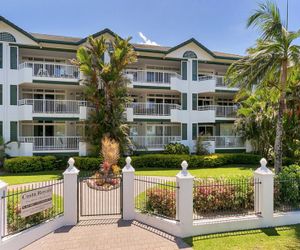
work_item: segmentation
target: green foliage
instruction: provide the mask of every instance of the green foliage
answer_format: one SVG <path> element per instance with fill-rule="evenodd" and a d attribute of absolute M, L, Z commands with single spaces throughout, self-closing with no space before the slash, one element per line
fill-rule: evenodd
<path fill-rule="evenodd" d="M 196 145 L 196 154 L 199 155 L 208 155 L 209 153 L 204 144 L 203 138 L 204 137 L 200 136 L 197 138 Z"/>
<path fill-rule="evenodd" d="M 76 167 L 80 170 L 85 170 L 90 171 L 95 170 L 99 170 L 100 166 L 100 165 L 103 161 L 103 159 L 99 157 L 74 157 Z"/>
<path fill-rule="evenodd" d="M 167 145 L 165 145 L 164 152 L 164 153 L 169 154 L 189 154 L 189 147 L 177 142 L 175 143 L 170 143 Z"/>
<path fill-rule="evenodd" d="M 6 171 L 11 172 L 17 173 L 24 172 L 33 172 L 40 171 L 53 170 L 57 169 L 56 158 L 53 156 L 47 156 L 43 157 L 39 156 L 35 156 L 31 157 L 19 157 L 8 159 L 5 161 L 4 168 Z"/>
<path fill-rule="evenodd" d="M 87 44 L 79 48 L 77 52 L 77 60 L 72 61 L 75 65 L 79 66 L 85 77 L 82 83 L 85 87 L 85 92 L 86 100 L 93 105 L 94 109 L 91 110 L 86 125 L 86 133 L 87 139 L 95 148 L 98 155 L 101 147 L 101 140 L 105 135 L 119 142 L 121 147 L 127 145 L 127 138 L 128 128 L 125 123 L 124 113 L 127 103 L 129 102 L 127 86 L 129 82 L 128 78 L 124 75 L 124 71 L 128 65 L 136 61 L 136 53 L 133 48 L 129 43 L 130 39 L 122 39 L 115 36 L 113 41 L 109 41 L 102 37 L 100 39 L 88 38 Z M 110 62 L 104 62 L 104 55 L 107 51 L 110 57 Z M 108 46 L 110 42 L 112 46 Z"/>
<path fill-rule="evenodd" d="M 274 182 L 275 182 L 274 189 L 274 203 L 275 209 L 281 210 L 282 208 L 286 207 L 290 209 L 296 208 L 299 209 L 300 207 L 300 166 L 296 165 L 291 165 L 287 167 L 284 167 L 282 171 L 277 175 Z"/>

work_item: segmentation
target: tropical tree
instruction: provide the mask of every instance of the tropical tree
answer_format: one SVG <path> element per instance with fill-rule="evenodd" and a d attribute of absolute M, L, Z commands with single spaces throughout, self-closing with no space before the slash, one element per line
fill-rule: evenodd
<path fill-rule="evenodd" d="M 125 75 L 124 71 L 128 65 L 136 61 L 136 54 L 129 42 L 130 38 L 124 40 L 115 35 L 114 41 L 108 41 L 103 37 L 96 39 L 89 37 L 86 44 L 78 49 L 77 54 L 77 59 L 72 61 L 74 64 L 79 66 L 84 76 L 81 83 L 85 86 L 85 95 L 86 99 L 92 106 L 86 125 L 86 136 L 88 141 L 95 146 L 98 153 L 100 152 L 102 138 L 106 136 L 117 141 L 122 146 L 126 145 L 128 129 L 125 123 L 124 113 L 126 105 L 129 101 L 127 87 L 129 80 Z M 106 61 L 104 58 L 110 58 Z"/>
<path fill-rule="evenodd" d="M 243 92 L 261 88 L 270 89 L 275 88 L 279 91 L 277 115 L 276 128 L 276 136 L 274 146 L 275 157 L 274 166 L 277 173 L 281 170 L 282 164 L 283 119 L 286 108 L 286 92 L 289 85 L 289 76 L 296 65 L 299 65 L 300 57 L 300 47 L 294 44 L 295 40 L 300 36 L 300 31 L 294 32 L 288 31 L 281 18 L 279 10 L 275 3 L 268 1 L 259 4 L 259 8 L 248 18 L 247 27 L 257 27 L 260 32 L 260 36 L 254 47 L 250 48 L 247 55 L 230 66 L 227 73 L 227 77 L 233 86 L 239 85 Z"/>

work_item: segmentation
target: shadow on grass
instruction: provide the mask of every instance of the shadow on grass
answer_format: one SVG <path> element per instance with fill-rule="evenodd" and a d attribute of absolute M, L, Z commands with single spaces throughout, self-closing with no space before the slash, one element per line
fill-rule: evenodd
<path fill-rule="evenodd" d="M 273 228 L 266 228 L 249 230 L 239 231 L 228 232 L 224 233 L 220 233 L 205 235 L 197 236 L 186 238 L 185 237 L 184 241 L 191 246 L 193 246 L 193 242 L 198 241 L 213 239 L 221 238 L 234 237 L 259 234 L 264 234 L 268 236 L 281 236 L 278 232 L 291 230 L 295 230 L 296 236 L 299 240 L 300 238 L 300 224 L 296 224 L 298 225 L 286 226 L 279 227 Z"/>

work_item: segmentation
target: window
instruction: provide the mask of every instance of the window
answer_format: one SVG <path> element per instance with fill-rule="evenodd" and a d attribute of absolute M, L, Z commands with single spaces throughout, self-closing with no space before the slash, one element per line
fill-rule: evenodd
<path fill-rule="evenodd" d="M 197 123 L 193 123 L 192 126 L 192 140 L 197 140 L 197 135 L 198 137 L 197 130 Z"/>
<path fill-rule="evenodd" d="M 10 105 L 17 105 L 17 85 L 10 85 Z"/>
<path fill-rule="evenodd" d="M 182 93 L 182 103 L 181 101 L 182 105 L 182 110 L 187 110 L 187 93 Z"/>
<path fill-rule="evenodd" d="M 0 136 L 3 137 L 3 123 L 4 122 L 0 121 Z"/>
<path fill-rule="evenodd" d="M 3 68 L 3 45 L 4 44 L 0 43 L 0 68 Z"/>
<path fill-rule="evenodd" d="M 182 126 L 182 140 L 187 140 L 187 124 L 183 123 Z"/>
<path fill-rule="evenodd" d="M 198 62 L 197 60 L 193 60 L 192 63 L 192 79 L 193 81 L 197 81 L 198 75 Z"/>
<path fill-rule="evenodd" d="M 210 126 L 203 125 L 199 126 L 198 130 L 198 134 L 201 136 L 212 136 L 214 135 L 213 130 L 213 126 Z"/>
<path fill-rule="evenodd" d="M 200 96 L 198 99 L 198 106 L 206 106 L 213 105 L 213 98 L 211 97 Z"/>
<path fill-rule="evenodd" d="M 0 41 L 11 42 L 16 42 L 16 40 L 14 36 L 7 32 L 1 32 L 0 35 Z"/>
<path fill-rule="evenodd" d="M 18 65 L 18 48 L 16 47 L 10 47 L 10 69 L 17 69 Z"/>
<path fill-rule="evenodd" d="M 193 93 L 192 96 L 192 110 L 197 110 L 197 104 L 198 94 L 197 93 Z"/>
<path fill-rule="evenodd" d="M 187 61 L 182 61 L 181 64 L 181 72 L 182 80 L 187 80 Z"/>
<path fill-rule="evenodd" d="M 186 51 L 185 53 L 184 51 L 183 58 L 197 58 L 197 55 L 192 51 Z"/>
<path fill-rule="evenodd" d="M 18 135 L 17 122 L 15 121 L 11 121 L 10 124 L 10 140 L 13 141 L 17 141 L 18 139 Z"/>

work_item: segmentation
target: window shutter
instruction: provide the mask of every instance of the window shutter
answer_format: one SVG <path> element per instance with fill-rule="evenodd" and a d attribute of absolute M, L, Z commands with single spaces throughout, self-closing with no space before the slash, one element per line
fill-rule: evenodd
<path fill-rule="evenodd" d="M 11 121 L 10 124 L 10 140 L 13 141 L 17 141 L 18 139 L 18 135 L 17 122 L 13 121 Z"/>
<path fill-rule="evenodd" d="M 10 85 L 10 105 L 17 105 L 17 85 Z"/>
<path fill-rule="evenodd" d="M 193 140 L 197 140 L 197 123 L 193 123 L 192 126 L 192 138 Z"/>
<path fill-rule="evenodd" d="M 3 105 L 3 86 L 4 85 L 0 84 L 0 105 Z"/>
<path fill-rule="evenodd" d="M 187 93 L 182 93 L 182 110 L 187 110 Z"/>
<path fill-rule="evenodd" d="M 0 43 L 0 68 L 3 68 L 3 45 L 4 44 Z"/>
<path fill-rule="evenodd" d="M 193 60 L 192 63 L 192 79 L 193 81 L 197 81 L 198 71 L 198 62 L 197 60 Z"/>
<path fill-rule="evenodd" d="M 0 121 L 0 137 L 3 137 L 3 123 L 4 122 Z"/>
<path fill-rule="evenodd" d="M 17 55 L 18 57 L 17 52 L 17 47 L 10 47 L 10 69 L 17 69 L 18 60 Z"/>
<path fill-rule="evenodd" d="M 187 140 L 187 124 L 183 123 L 182 126 L 182 140 Z"/>
<path fill-rule="evenodd" d="M 182 80 L 187 80 L 187 61 L 182 61 L 181 64 L 181 72 Z"/>
<path fill-rule="evenodd" d="M 193 93 L 192 96 L 192 110 L 197 110 L 198 102 L 198 94 L 197 93 Z"/>

